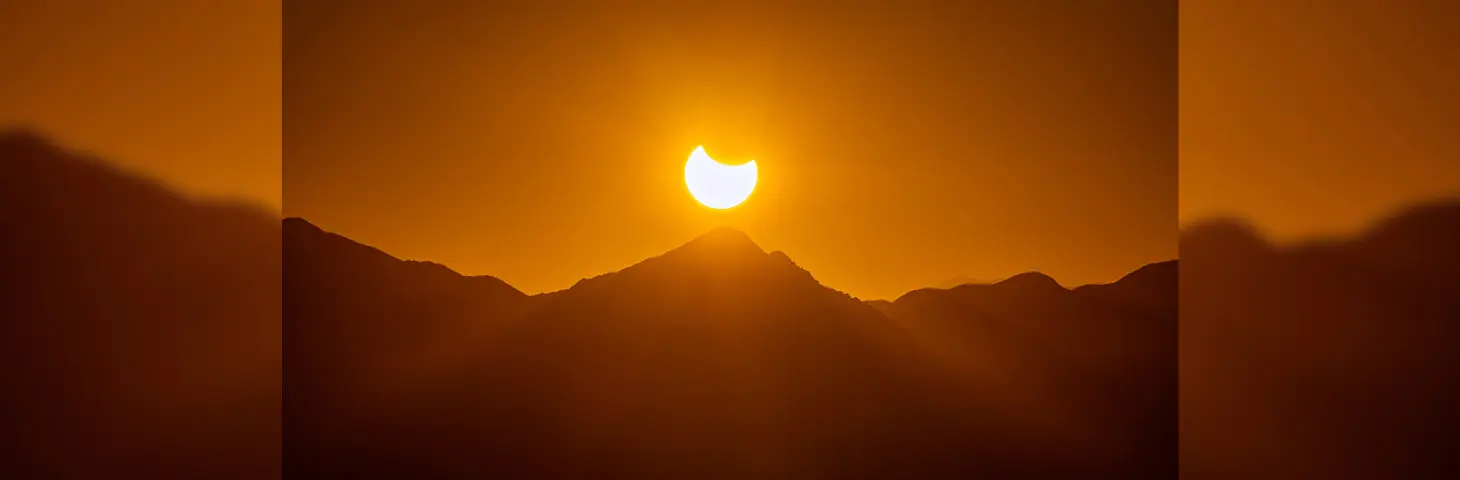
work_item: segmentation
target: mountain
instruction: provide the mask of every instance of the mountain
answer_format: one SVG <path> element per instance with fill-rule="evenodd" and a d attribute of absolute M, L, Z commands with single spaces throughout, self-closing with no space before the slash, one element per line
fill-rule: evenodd
<path fill-rule="evenodd" d="M 1173 440 L 1175 419 L 1110 405 L 1118 395 L 1131 404 L 1174 411 L 1174 385 L 1152 396 L 1166 379 L 1148 379 L 1141 389 L 1128 385 L 1136 374 L 1055 375 L 1066 354 L 1134 358 L 1162 348 L 1138 341 L 1175 341 L 1153 333 L 1072 352 L 1045 352 L 1042 339 L 1003 336 L 996 326 L 955 339 L 928 335 L 911 300 L 884 303 L 907 314 L 895 315 L 824 286 L 782 252 L 765 252 L 742 232 L 722 228 L 620 271 L 583 280 L 566 290 L 527 297 L 493 279 L 465 277 L 435 265 L 406 262 L 293 219 L 285 221 L 286 292 L 288 473 L 310 478 L 371 476 L 455 478 L 965 478 L 979 474 L 999 478 L 1170 477 L 1175 458 L 1148 445 Z M 1076 298 L 1058 308 L 1070 323 L 1114 322 L 1167 331 L 1175 326 Z M 1039 298 L 1014 299 L 1030 288 L 1037 295 L 1055 295 L 1044 282 L 1019 280 L 988 293 L 984 300 L 1014 316 L 1044 314 Z M 953 311 L 926 321 L 1000 325 L 1007 319 Z M 1039 377 L 989 375 L 969 363 L 980 358 L 1000 362 L 1032 362 L 1000 369 Z M 1112 414 L 1164 425 L 1123 426 Z M 1144 361 L 1162 361 L 1174 373 L 1174 358 L 1145 356 Z M 1118 368 L 1114 359 L 1087 369 Z M 992 346 L 987 352 L 961 350 L 980 344 Z M 1089 340 L 1096 344 L 1121 335 L 1112 333 Z M 1088 397 L 1110 402 L 1080 406 Z M 1138 329 L 1114 324 L 1111 331 Z"/>
<path fill-rule="evenodd" d="M 289 320 L 284 328 L 287 366 L 292 378 L 312 378 L 312 382 L 290 382 L 286 388 L 301 398 L 311 398 L 316 390 L 347 388 L 355 379 L 352 375 L 378 375 L 376 360 L 389 360 L 395 368 L 413 362 L 430 362 L 446 353 L 455 340 L 485 326 L 480 320 L 509 317 L 528 300 L 526 295 L 493 277 L 465 277 L 441 265 L 424 262 L 401 261 L 382 252 L 326 232 L 301 219 L 290 218 L 283 221 L 283 257 L 288 281 L 283 285 L 284 308 Z M 330 319 L 350 319 L 348 324 L 322 323 Z M 329 363 L 334 358 L 345 363 Z M 291 361 L 308 358 L 311 362 Z"/>
<path fill-rule="evenodd" d="M 1460 331 L 1460 201 L 1439 201 L 1406 209 L 1353 238 L 1332 238 L 1276 246 L 1240 220 L 1212 220 L 1182 233 L 1180 285 L 1181 444 L 1183 478 L 1299 477 L 1344 478 L 1438 478 L 1454 476 L 1460 466 L 1451 451 L 1460 425 L 1454 406 L 1460 403 L 1460 369 L 1455 364 L 1454 347 Z"/>
<path fill-rule="evenodd" d="M 0 265 L 0 378 L 4 383 L 0 406 L 0 478 L 276 478 L 280 475 L 281 271 L 278 217 L 247 204 L 187 199 L 156 182 L 111 167 L 102 160 L 65 149 L 33 131 L 13 130 L 0 133 Z"/>
<path fill-rule="evenodd" d="M 970 284 L 948 289 L 926 289 L 909 292 L 882 309 L 927 339 L 966 370 L 976 384 L 1018 386 L 1008 389 L 1007 409 L 1032 409 L 1057 427 L 1062 438 L 1084 438 L 1100 459 L 1114 462 L 1111 468 L 1140 464 L 1138 468 L 1120 471 L 1120 476 L 1169 477 L 1176 468 L 1176 260 L 1145 266 L 1112 284 L 1066 289 L 1042 273 L 1024 273 L 993 284 Z"/>
<path fill-rule="evenodd" d="M 290 218 L 283 220 L 285 280 L 282 290 L 287 321 L 284 325 L 287 399 L 284 419 L 290 430 L 285 446 L 303 441 L 311 430 L 310 422 L 324 417 L 304 414 L 318 409 L 341 415 L 353 405 L 382 400 L 376 392 L 390 384 L 397 388 L 442 363 L 478 347 L 468 342 L 515 315 L 526 305 L 529 297 L 494 277 L 465 277 L 439 264 L 399 260 L 383 252 L 324 231 L 302 219 Z"/>
<path fill-rule="evenodd" d="M 1141 312 L 1167 319 L 1175 318 L 1178 313 L 1178 280 L 1179 274 L 1178 261 L 1173 260 L 1146 265 L 1111 284 L 1101 285 L 1087 285 L 1075 288 L 1073 292 L 1086 298 L 1109 306 L 1129 309 L 1134 312 Z"/>

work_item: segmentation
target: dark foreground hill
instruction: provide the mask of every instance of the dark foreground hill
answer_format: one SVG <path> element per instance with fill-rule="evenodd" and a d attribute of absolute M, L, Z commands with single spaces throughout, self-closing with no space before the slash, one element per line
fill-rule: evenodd
<path fill-rule="evenodd" d="M 0 132 L 0 291 L 0 478 L 278 478 L 280 471 L 281 302 L 279 217 L 248 206 L 187 200 L 156 183 L 117 171 L 94 159 L 65 150 L 29 131 Z"/>
<path fill-rule="evenodd" d="M 781 252 L 766 253 L 740 231 L 722 229 L 618 272 L 581 281 L 565 291 L 527 297 L 491 278 L 461 276 L 439 265 L 405 262 L 293 219 L 285 221 L 286 402 L 288 473 L 311 478 L 943 478 L 1170 478 L 1175 470 L 1174 319 L 1161 295 L 1174 295 L 1174 263 L 1156 267 L 1155 281 L 1139 275 L 1088 293 L 1020 278 L 987 288 L 913 292 L 896 302 L 873 306 L 823 286 Z"/>
<path fill-rule="evenodd" d="M 1182 478 L 1450 478 L 1460 472 L 1460 457 L 1454 455 L 1460 432 L 1460 363 L 1456 362 L 1456 340 L 1460 338 L 1460 202 L 1450 201 L 1417 206 L 1386 220 L 1359 236 L 1275 247 L 1240 221 L 1212 221 L 1184 232 L 1181 245 L 1180 316 Z"/>

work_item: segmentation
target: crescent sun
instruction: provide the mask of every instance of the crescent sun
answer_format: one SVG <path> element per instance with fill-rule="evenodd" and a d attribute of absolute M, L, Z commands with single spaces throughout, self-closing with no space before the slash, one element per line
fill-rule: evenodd
<path fill-rule="evenodd" d="M 739 165 L 726 165 L 713 160 L 700 145 L 690 155 L 685 167 L 685 182 L 692 196 L 698 201 L 708 207 L 715 209 L 726 209 L 739 205 L 749 197 L 755 188 L 758 178 L 758 170 L 755 160 Z"/>

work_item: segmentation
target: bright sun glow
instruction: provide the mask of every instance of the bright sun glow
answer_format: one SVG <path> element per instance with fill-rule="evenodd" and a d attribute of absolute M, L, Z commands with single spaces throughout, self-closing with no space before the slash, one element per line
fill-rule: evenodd
<path fill-rule="evenodd" d="M 727 209 L 740 204 L 750 196 L 756 185 L 758 177 L 758 170 L 754 160 L 741 165 L 727 165 L 719 163 L 709 157 L 701 146 L 696 148 L 690 156 L 685 166 L 685 182 L 692 196 L 702 204 L 715 209 Z"/>

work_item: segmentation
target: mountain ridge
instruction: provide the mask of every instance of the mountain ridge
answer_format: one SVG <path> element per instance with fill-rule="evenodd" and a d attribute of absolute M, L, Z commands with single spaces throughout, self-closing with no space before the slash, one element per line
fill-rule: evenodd
<path fill-rule="evenodd" d="M 491 279 L 528 296 L 538 296 L 554 294 L 568 290 L 582 284 L 638 268 L 645 264 L 660 263 L 664 258 L 679 259 L 696 256 L 696 264 L 707 263 L 706 250 L 712 250 L 712 255 L 736 255 L 726 260 L 747 260 L 760 261 L 768 259 L 799 271 L 814 280 L 814 275 L 800 266 L 783 251 L 765 251 L 744 231 L 728 226 L 715 227 L 676 247 L 670 249 L 661 254 L 646 258 L 623 268 L 580 279 L 570 287 L 560 290 L 528 294 L 517 289 L 507 282 L 489 274 L 467 275 L 457 272 L 446 265 L 434 261 L 406 259 L 394 256 L 378 248 L 323 229 L 301 217 L 288 217 L 284 219 L 287 230 L 289 224 L 297 224 L 295 228 L 308 228 L 324 234 L 346 240 L 384 256 L 403 262 L 417 263 L 446 270 L 461 277 Z M 1001 281 L 990 283 L 965 283 L 945 288 L 937 287 L 926 287 L 912 290 L 903 294 L 899 298 L 913 292 L 924 290 L 950 290 L 964 287 L 997 286 L 1011 287 L 1017 284 L 1026 287 L 1044 288 L 1051 287 L 1071 291 L 1110 284 L 1091 284 L 1067 288 L 1048 275 L 1038 271 L 1029 271 L 1014 275 Z M 1144 269 L 1159 265 L 1171 263 L 1174 259 L 1145 265 L 1111 283 L 1118 283 Z M 896 300 L 873 300 L 865 302 L 895 302 Z M 851 295 L 833 287 L 827 287 L 845 295 Z M 733 262 L 724 262 L 722 266 L 733 267 Z"/>
<path fill-rule="evenodd" d="M 898 474 L 940 479 L 980 474 L 1002 477 L 1105 475 L 1146 478 L 1172 469 L 1158 445 L 1172 443 L 1163 412 L 1175 410 L 1159 368 L 1175 361 L 1160 354 L 1175 320 L 1149 322 L 1080 299 L 1043 274 L 1025 274 L 987 289 L 970 287 L 929 294 L 933 298 L 982 291 L 984 300 L 934 301 L 930 308 L 866 302 L 822 284 L 782 252 L 767 252 L 739 230 L 717 229 L 626 268 L 582 280 L 569 289 L 534 295 L 483 295 L 457 275 L 434 274 L 416 268 L 371 266 L 405 262 L 363 245 L 337 249 L 359 253 L 331 260 L 331 242 L 310 241 L 320 229 L 285 228 L 305 235 L 286 235 L 287 400 L 289 473 L 317 477 L 378 470 L 397 475 L 577 476 L 594 475 L 641 477 L 875 478 Z M 988 370 L 988 363 L 1017 365 L 1035 382 Z M 394 464 L 371 463 L 372 451 L 389 451 Z M 1020 396 L 1052 410 L 1039 415 Z M 1028 315 L 1027 327 L 1004 325 Z M 673 458 L 645 452 L 682 451 Z M 970 364 L 968 354 L 992 356 Z M 1111 424 L 1101 418 L 1140 419 Z M 991 388 L 1000 396 L 977 394 Z"/>
<path fill-rule="evenodd" d="M 488 275 L 464 275 L 443 264 L 429 261 L 404 259 L 392 255 L 380 249 L 353 240 L 342 235 L 327 231 L 301 217 L 288 217 L 283 219 L 283 230 L 287 242 L 290 237 L 300 240 L 329 242 L 337 248 L 354 250 L 356 256 L 371 258 L 377 261 L 396 261 L 424 272 L 428 271 L 434 274 L 468 280 L 474 280 L 485 285 L 490 285 L 494 288 L 504 288 L 523 296 L 527 295 L 501 279 Z"/>

